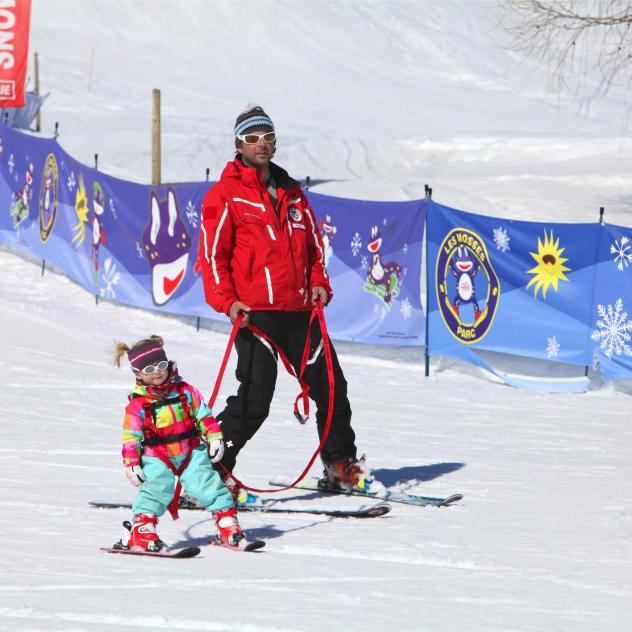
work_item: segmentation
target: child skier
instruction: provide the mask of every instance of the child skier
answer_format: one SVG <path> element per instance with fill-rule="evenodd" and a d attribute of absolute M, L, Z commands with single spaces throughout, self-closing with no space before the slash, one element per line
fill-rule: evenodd
<path fill-rule="evenodd" d="M 135 547 L 150 552 L 157 552 L 166 547 L 155 531 L 158 519 L 168 508 L 176 520 L 180 482 L 188 494 L 198 499 L 206 509 L 213 514 L 220 542 L 233 548 L 259 548 L 264 543 L 249 543 L 239 525 L 232 497 L 211 465 L 222 458 L 224 451 L 221 429 L 197 389 L 183 380 L 178 374 L 175 362 L 168 360 L 163 347 L 163 338 L 153 335 L 135 343 L 131 348 L 123 343 L 116 344 L 114 363 L 120 367 L 121 358 L 126 353 L 136 378 L 136 385 L 130 394 L 124 417 L 122 457 L 128 479 L 139 490 L 132 508 L 134 515 L 131 530 L 128 526 L 120 544 L 127 548 Z M 177 487 L 175 481 L 176 475 L 180 478 Z"/>

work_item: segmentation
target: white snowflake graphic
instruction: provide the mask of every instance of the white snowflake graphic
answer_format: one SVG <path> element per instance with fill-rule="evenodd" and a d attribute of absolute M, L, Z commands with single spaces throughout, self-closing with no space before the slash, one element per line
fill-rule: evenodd
<path fill-rule="evenodd" d="M 367 268 L 369 263 L 368 256 L 364 255 L 362 255 L 361 258 L 361 264 L 362 268 Z"/>
<path fill-rule="evenodd" d="M 76 185 L 76 181 L 74 171 L 71 171 L 71 172 L 67 179 L 67 186 L 70 192 L 74 191 L 73 190 Z"/>
<path fill-rule="evenodd" d="M 632 264 L 632 245 L 629 238 L 625 236 L 622 236 L 620 242 L 616 239 L 610 246 L 610 253 L 616 256 L 612 259 L 617 265 L 617 270 L 622 271 L 629 266 L 628 265 Z"/>
<path fill-rule="evenodd" d="M 196 228 L 198 224 L 198 214 L 196 208 L 190 199 L 187 203 L 185 211 L 187 219 L 193 228 Z"/>
<path fill-rule="evenodd" d="M 407 254 L 408 249 L 408 245 L 409 244 L 405 243 L 402 248 L 402 250 L 403 254 Z"/>
<path fill-rule="evenodd" d="M 136 248 L 139 258 L 143 258 L 143 250 L 141 245 L 137 240 L 136 243 Z"/>
<path fill-rule="evenodd" d="M 557 357 L 558 353 L 560 349 L 560 344 L 557 340 L 555 336 L 547 338 L 547 346 L 546 348 L 547 358 L 552 358 Z"/>
<path fill-rule="evenodd" d="M 401 302 L 400 311 L 402 315 L 405 320 L 412 318 L 412 306 L 408 299 L 409 298 L 404 298 Z"/>
<path fill-rule="evenodd" d="M 493 228 L 493 240 L 496 245 L 497 249 L 507 253 L 510 249 L 510 238 L 506 230 L 503 227 Z"/>
<path fill-rule="evenodd" d="M 350 244 L 353 256 L 357 256 L 360 251 L 362 247 L 362 241 L 359 233 L 356 232 L 353 237 Z"/>
<path fill-rule="evenodd" d="M 120 273 L 116 270 L 116 266 L 112 261 L 111 257 L 109 257 L 105 260 L 102 278 L 104 282 L 105 286 L 99 289 L 101 297 L 110 298 L 116 298 L 115 286 L 120 282 Z"/>
<path fill-rule="evenodd" d="M 632 348 L 629 343 L 632 339 L 632 320 L 628 319 L 628 314 L 624 309 L 622 299 L 618 298 L 615 302 L 614 307 L 611 304 L 606 306 L 598 304 L 597 311 L 600 318 L 596 321 L 596 326 L 591 335 L 593 341 L 599 342 L 601 351 L 609 358 L 614 354 L 632 356 Z"/>
<path fill-rule="evenodd" d="M 109 204 L 110 210 L 112 214 L 115 219 L 117 218 L 117 214 L 113 198 L 110 198 L 109 200 Z"/>
<path fill-rule="evenodd" d="M 13 173 L 13 170 L 15 165 L 15 161 L 13 153 L 11 153 L 9 157 L 8 162 L 9 173 Z"/>

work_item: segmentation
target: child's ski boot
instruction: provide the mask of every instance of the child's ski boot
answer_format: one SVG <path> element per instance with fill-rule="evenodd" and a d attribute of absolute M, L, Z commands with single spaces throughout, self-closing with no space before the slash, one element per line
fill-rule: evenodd
<path fill-rule="evenodd" d="M 229 509 L 218 511 L 214 513 L 215 522 L 217 529 L 218 537 L 211 540 L 211 544 L 218 544 L 230 548 L 239 550 L 250 551 L 261 548 L 266 544 L 262 541 L 249 541 L 240 526 L 237 517 L 237 511 L 234 507 Z"/>
<path fill-rule="evenodd" d="M 159 519 L 155 516 L 150 514 L 138 514 L 134 516 L 134 522 L 131 526 L 129 522 L 124 523 L 125 528 L 130 527 L 129 534 L 129 538 L 126 544 L 127 548 L 131 548 L 135 547 L 149 552 L 158 552 L 167 547 L 160 539 L 156 532 L 156 525 Z M 121 543 L 126 545 L 122 538 Z"/>

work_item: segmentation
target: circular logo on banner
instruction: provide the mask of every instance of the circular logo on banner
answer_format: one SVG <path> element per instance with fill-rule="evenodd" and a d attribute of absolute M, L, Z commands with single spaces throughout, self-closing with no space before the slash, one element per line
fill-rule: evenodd
<path fill-rule="evenodd" d="M 436 278 L 437 299 L 440 313 L 445 324 L 455 338 L 464 343 L 471 344 L 478 342 L 486 335 L 491 327 L 498 305 L 500 290 L 499 280 L 491 264 L 485 244 L 482 238 L 471 230 L 463 228 L 454 228 L 443 240 L 437 257 Z"/>
<path fill-rule="evenodd" d="M 58 206 L 58 168 L 54 154 L 49 154 L 45 162 L 42 175 L 39 199 L 39 225 L 40 239 L 44 243 L 48 240 L 52 232 L 56 218 Z"/>

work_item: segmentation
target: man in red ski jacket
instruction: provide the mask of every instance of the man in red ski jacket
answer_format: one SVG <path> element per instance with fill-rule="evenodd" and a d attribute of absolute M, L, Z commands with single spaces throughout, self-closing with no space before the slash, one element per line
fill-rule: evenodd
<path fill-rule="evenodd" d="M 298 374 L 307 337 L 310 312 L 318 300 L 325 306 L 333 297 L 324 263 L 323 245 L 314 214 L 297 181 L 271 161 L 277 147 L 274 123 L 260 106 L 252 106 L 238 116 L 235 125 L 235 159 L 226 165 L 219 181 L 210 188 L 203 201 L 199 254 L 206 300 L 216 310 L 229 316 L 232 322 L 241 314 L 245 315 L 234 345 L 238 355 L 236 377 L 240 384 L 236 395 L 228 397 L 225 409 L 215 418 L 220 422 L 226 447 L 222 463 L 230 472 L 234 468 L 237 455 L 246 442 L 251 439 L 268 416 L 277 378 L 277 347 L 283 352 Z M 334 409 L 329 435 L 321 453 L 328 480 L 352 488 L 367 489 L 372 481 L 356 456 L 355 435 L 350 423 L 351 410 L 347 395 L 347 384 L 335 353 L 332 347 L 335 382 Z M 317 327 L 311 327 L 309 356 L 303 378 L 317 407 L 316 420 L 320 437 L 326 422 L 329 392 L 329 383 L 320 333 Z M 273 341 L 273 345 L 247 328 L 249 322 Z M 236 496 L 240 492 L 230 477 L 226 482 Z"/>

